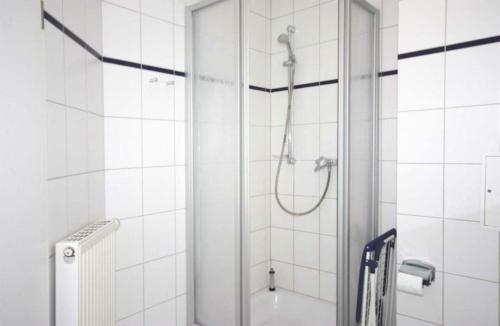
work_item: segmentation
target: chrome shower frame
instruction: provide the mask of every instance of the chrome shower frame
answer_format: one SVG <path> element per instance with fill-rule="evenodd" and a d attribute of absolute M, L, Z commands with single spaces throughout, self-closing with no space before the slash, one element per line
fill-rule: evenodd
<path fill-rule="evenodd" d="M 193 151 L 194 128 L 193 119 L 193 80 L 192 76 L 194 65 L 194 59 L 192 54 L 194 46 L 193 31 L 193 16 L 194 12 L 214 4 L 225 1 L 235 1 L 235 15 L 239 18 L 234 30 L 238 37 L 238 41 L 236 53 L 238 66 L 236 73 L 235 80 L 239 82 L 237 89 L 238 107 L 238 116 L 240 132 L 239 153 L 240 176 L 239 185 L 239 205 L 240 217 L 234 225 L 236 232 L 238 248 L 236 257 L 238 274 L 235 281 L 240 285 L 235 288 L 235 300 L 239 300 L 239 304 L 236 310 L 236 320 L 240 321 L 240 326 L 250 326 L 250 240 L 248 236 L 250 230 L 248 213 L 249 183 L 249 166 L 250 148 L 247 139 L 249 139 L 249 127 L 248 96 L 249 77 L 247 64 L 248 60 L 248 39 L 243 28 L 246 24 L 247 0 L 202 0 L 200 1 L 191 1 L 192 5 L 186 5 L 185 16 L 185 58 L 186 80 L 185 103 L 186 125 L 186 177 L 185 181 L 186 189 L 186 267 L 187 271 L 186 280 L 187 287 L 186 316 L 187 325 L 196 325 L 195 320 L 195 250 L 196 246 L 195 227 L 194 193 L 193 184 L 195 175 Z"/>
<path fill-rule="evenodd" d="M 350 238 L 349 215 L 349 179 L 350 167 L 349 156 L 350 148 L 349 125 L 350 89 L 350 52 L 351 48 L 350 35 L 351 4 L 355 3 L 361 6 L 374 15 L 373 37 L 374 49 L 372 67 L 373 81 L 372 85 L 373 103 L 373 117 L 374 121 L 372 133 L 373 137 L 372 206 L 372 233 L 375 237 L 379 232 L 378 202 L 379 198 L 379 166 L 378 161 L 379 145 L 378 141 L 379 133 L 379 75 L 379 39 L 380 17 L 379 10 L 365 0 L 340 0 L 339 5 L 339 59 L 338 118 L 338 171 L 337 212 L 338 216 L 337 231 L 337 325 L 352 326 L 356 323 L 350 323 L 351 311 L 351 292 L 349 288 L 351 276 L 357 277 L 359 271 L 350 269 Z"/>
<path fill-rule="evenodd" d="M 339 65 L 338 160 L 338 211 L 337 290 L 337 325 L 352 326 L 348 324 L 349 312 L 349 289 L 347 288 L 350 270 L 348 265 L 349 261 L 349 226 L 347 222 L 348 214 L 347 196 L 348 192 L 349 154 L 348 120 L 349 94 L 349 15 L 349 6 L 351 2 L 355 2 L 367 8 L 375 14 L 376 25 L 374 38 L 375 52 L 374 58 L 378 58 L 378 48 L 379 16 L 378 11 L 364 0 L 339 0 Z M 239 91 L 240 104 L 239 108 L 240 120 L 240 165 L 241 169 L 240 188 L 240 219 L 236 226 L 240 239 L 238 251 L 239 271 L 238 279 L 240 284 L 235 291 L 235 299 L 240 301 L 239 308 L 237 314 L 242 326 L 250 324 L 249 284 L 250 280 L 249 269 L 250 264 L 249 239 L 248 201 L 249 195 L 249 150 L 248 141 L 249 137 L 248 86 L 248 40 L 243 27 L 246 23 L 247 0 L 230 0 L 238 3 L 237 8 L 240 21 L 236 28 L 240 38 L 238 55 L 240 66 L 237 77 L 241 84 Z M 194 287 L 195 281 L 193 252 L 195 247 L 193 199 L 193 132 L 192 117 L 193 113 L 192 92 L 192 85 L 188 82 L 193 66 L 193 59 L 191 55 L 193 47 L 192 15 L 194 11 L 218 2 L 227 0 L 203 0 L 188 7 L 185 14 L 186 22 L 186 140 L 186 234 L 187 270 L 187 325 L 194 325 Z M 378 167 L 376 159 L 374 166 L 373 196 L 374 236 L 378 231 Z M 374 60 L 374 83 L 373 87 L 375 118 L 378 123 L 378 60 Z M 374 147 L 374 157 L 378 158 L 378 128 L 376 123 L 373 132 L 375 142 Z"/>

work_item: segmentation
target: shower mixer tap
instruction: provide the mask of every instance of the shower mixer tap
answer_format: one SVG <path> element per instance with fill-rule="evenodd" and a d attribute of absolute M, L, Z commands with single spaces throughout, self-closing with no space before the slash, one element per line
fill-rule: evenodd
<path fill-rule="evenodd" d="M 317 172 L 326 167 L 330 171 L 332 167 L 336 165 L 337 164 L 337 160 L 328 158 L 323 156 L 320 156 L 319 158 L 315 160 L 316 167 L 314 168 L 314 172 Z"/>

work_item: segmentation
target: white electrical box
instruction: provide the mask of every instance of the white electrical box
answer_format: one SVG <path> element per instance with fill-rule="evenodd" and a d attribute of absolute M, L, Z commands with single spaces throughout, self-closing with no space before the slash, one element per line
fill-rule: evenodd
<path fill-rule="evenodd" d="M 493 154 L 488 154 L 484 156 L 482 164 L 482 174 L 481 197 L 481 210 L 480 212 L 481 222 L 484 227 L 500 230 L 500 153 Z"/>

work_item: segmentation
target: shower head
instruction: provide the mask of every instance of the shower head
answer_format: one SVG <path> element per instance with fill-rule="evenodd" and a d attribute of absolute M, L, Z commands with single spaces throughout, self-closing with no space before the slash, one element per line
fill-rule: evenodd
<path fill-rule="evenodd" d="M 280 34 L 277 39 L 279 43 L 284 44 L 287 46 L 288 53 L 289 57 L 289 61 L 294 62 L 295 62 L 295 56 L 292 49 L 290 41 L 290 37 L 286 34 Z"/>
<path fill-rule="evenodd" d="M 283 44 L 287 44 L 287 46 L 290 42 L 289 37 L 287 34 L 280 34 L 278 37 L 278 42 Z"/>

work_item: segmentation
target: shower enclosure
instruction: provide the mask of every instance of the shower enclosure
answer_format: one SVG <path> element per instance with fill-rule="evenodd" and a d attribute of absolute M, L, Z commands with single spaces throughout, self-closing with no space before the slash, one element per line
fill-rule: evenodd
<path fill-rule="evenodd" d="M 364 0 L 336 0 L 307 5 L 271 6 L 270 1 L 204 0 L 189 7 L 186 14 L 187 68 L 187 103 L 188 275 L 188 323 L 202 325 L 261 325 L 283 324 L 306 325 L 353 325 L 359 263 L 363 245 L 377 234 L 377 158 L 377 134 L 378 12 Z"/>

